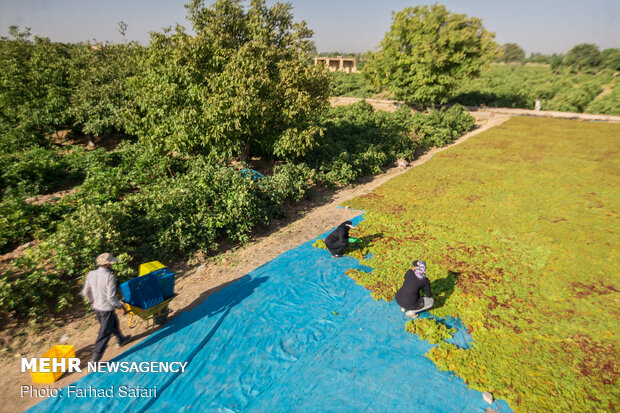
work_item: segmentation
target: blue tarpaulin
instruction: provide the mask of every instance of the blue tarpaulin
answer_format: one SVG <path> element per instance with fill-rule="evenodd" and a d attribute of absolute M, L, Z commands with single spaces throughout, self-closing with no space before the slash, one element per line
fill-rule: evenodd
<path fill-rule="evenodd" d="M 184 373 L 92 373 L 72 384 L 78 388 L 108 389 L 114 386 L 114 397 L 70 398 L 66 387 L 61 397 L 49 398 L 32 408 L 32 412 L 100 411 L 129 412 L 152 411 L 285 412 L 483 412 L 487 406 L 502 412 L 512 411 L 505 401 L 495 401 L 492 406 L 483 401 L 481 393 L 468 388 L 463 381 L 449 372 L 441 372 L 424 354 L 433 346 L 404 330 L 407 319 L 397 304 L 372 300 L 368 291 L 346 276 L 345 271 L 351 268 L 369 270 L 350 257 L 332 258 L 327 250 L 313 248 L 310 241 L 281 255 L 234 283 L 207 298 L 201 305 L 169 321 L 163 328 L 117 357 L 114 361 L 136 361 L 189 362 Z M 453 342 L 465 348 L 472 343 L 459 319 L 443 320 L 448 326 L 460 328 Z M 120 397 L 119 386 L 131 388 L 156 389 L 157 397 Z"/>

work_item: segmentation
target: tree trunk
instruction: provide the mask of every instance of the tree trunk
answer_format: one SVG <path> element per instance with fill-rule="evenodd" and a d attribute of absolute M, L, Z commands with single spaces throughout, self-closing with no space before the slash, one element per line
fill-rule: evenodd
<path fill-rule="evenodd" d="M 240 161 L 245 162 L 248 160 L 249 156 L 249 152 L 251 144 L 251 138 L 249 138 L 246 143 L 240 155 Z"/>

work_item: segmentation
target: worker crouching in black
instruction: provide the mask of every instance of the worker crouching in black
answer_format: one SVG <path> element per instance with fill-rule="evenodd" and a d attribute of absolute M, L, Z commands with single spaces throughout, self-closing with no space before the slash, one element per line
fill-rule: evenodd
<path fill-rule="evenodd" d="M 346 221 L 341 224 L 332 232 L 325 238 L 325 243 L 327 248 L 334 257 L 341 257 L 348 245 L 349 241 L 349 230 L 354 228 L 352 221 Z"/>
<path fill-rule="evenodd" d="M 413 267 L 406 272 L 404 278 L 403 285 L 397 292 L 395 296 L 395 300 L 401 307 L 401 311 L 406 312 L 406 315 L 412 318 L 418 317 L 418 313 L 429 309 L 435 304 L 431 294 L 430 282 L 426 276 L 426 262 L 419 260 L 413 261 Z M 424 289 L 425 297 L 420 297 L 420 291 Z"/>

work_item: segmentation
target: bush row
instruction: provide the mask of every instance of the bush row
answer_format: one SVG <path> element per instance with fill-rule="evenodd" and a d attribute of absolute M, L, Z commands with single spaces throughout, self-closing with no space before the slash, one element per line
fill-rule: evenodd
<path fill-rule="evenodd" d="M 59 220 L 43 241 L 15 263 L 17 268 L 0 276 L 0 300 L 3 310 L 36 317 L 48 311 L 60 312 L 73 302 L 84 272 L 92 268 L 94 257 L 102 251 L 110 251 L 122 257 L 117 273 L 121 281 L 135 276 L 133 269 L 140 262 L 156 259 L 166 261 L 198 250 L 211 251 L 216 249 L 219 240 L 226 239 L 233 243 L 246 241 L 251 230 L 260 224 L 267 225 L 270 219 L 280 213 L 279 206 L 287 199 L 299 200 L 308 193 L 310 176 L 308 167 L 289 164 L 278 167 L 274 175 L 257 180 L 244 176 L 234 168 L 216 164 L 200 157 L 184 163 L 185 173 L 160 178 L 136 191 L 134 187 L 122 193 L 114 179 L 121 168 L 111 167 L 92 174 L 76 193 L 62 200 L 59 205 L 74 205 L 74 210 Z M 10 225 L 2 227 L 2 237 L 17 239 L 25 237 L 17 229 L 28 220 L 27 213 L 37 216 L 33 206 L 23 202 L 15 210 L 23 213 L 7 217 Z M 98 186 L 85 187 L 89 179 L 99 180 Z M 112 188 L 117 190 L 116 196 L 108 195 L 106 191 Z M 2 205 L 11 206 L 5 200 Z"/>

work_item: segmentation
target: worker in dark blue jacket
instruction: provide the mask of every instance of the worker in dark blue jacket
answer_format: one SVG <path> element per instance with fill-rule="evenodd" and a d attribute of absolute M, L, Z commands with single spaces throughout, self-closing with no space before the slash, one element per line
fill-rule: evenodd
<path fill-rule="evenodd" d="M 426 276 L 426 262 L 419 260 L 413 261 L 413 267 L 406 272 L 404 278 L 403 285 L 397 292 L 395 296 L 395 300 L 401 307 L 401 311 L 406 312 L 406 315 L 412 318 L 416 318 L 418 313 L 429 309 L 435 304 L 431 294 L 430 282 Z M 420 296 L 420 291 L 424 289 L 425 296 Z"/>
<path fill-rule="evenodd" d="M 348 245 L 349 241 L 349 230 L 354 228 L 352 221 L 346 221 L 341 224 L 332 232 L 325 238 L 325 243 L 327 248 L 334 257 L 341 257 Z"/>

